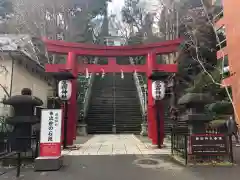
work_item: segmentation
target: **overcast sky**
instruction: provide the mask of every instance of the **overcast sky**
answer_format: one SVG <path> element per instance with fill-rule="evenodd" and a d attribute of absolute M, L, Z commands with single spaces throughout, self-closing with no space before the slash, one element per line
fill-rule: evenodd
<path fill-rule="evenodd" d="M 119 15 L 124 4 L 124 0 L 112 0 L 112 3 L 109 3 L 108 10 L 109 8 L 109 14 L 114 14 Z"/>
<path fill-rule="evenodd" d="M 142 5 L 145 9 L 146 10 L 150 12 L 155 12 L 159 11 L 160 4 L 158 0 L 140 0 L 140 3 L 142 3 Z M 109 9 L 109 14 L 113 14 L 120 15 L 121 10 L 124 5 L 124 1 L 126 0 L 112 0 L 112 3 L 109 3 L 108 8 L 109 6 L 108 11 Z"/>
<path fill-rule="evenodd" d="M 159 14 L 160 11 L 161 13 L 161 3 L 160 5 L 159 0 L 140 0 L 141 5 L 139 6 L 141 6 L 148 12 L 154 12 L 158 14 Z M 126 0 L 112 0 L 112 2 L 108 4 L 108 9 L 109 15 L 112 14 L 113 14 L 117 15 L 117 19 L 120 20 L 121 18 L 121 10 L 124 5 L 124 1 Z M 154 27 L 156 26 L 154 26 L 152 27 L 154 28 L 153 30 L 155 31 L 154 29 L 157 29 L 158 29 L 158 25 L 157 27 L 156 25 L 157 28 Z"/>

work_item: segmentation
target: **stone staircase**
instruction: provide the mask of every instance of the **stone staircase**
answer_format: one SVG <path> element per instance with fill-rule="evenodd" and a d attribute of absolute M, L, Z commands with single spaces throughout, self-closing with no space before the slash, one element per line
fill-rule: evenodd
<path fill-rule="evenodd" d="M 113 133 L 112 129 L 113 125 L 116 125 L 116 133 L 135 133 L 139 134 L 141 129 L 141 125 L 142 119 L 140 105 L 134 81 L 132 74 L 124 74 L 123 80 L 121 77 L 121 73 L 108 73 L 102 79 L 101 75 L 97 76 L 96 77 L 92 87 L 92 94 L 86 119 L 89 134 L 102 134 Z"/>
<path fill-rule="evenodd" d="M 171 134 L 171 130 L 173 125 L 173 120 L 171 118 L 169 110 L 170 108 L 170 102 L 169 98 L 167 98 L 163 100 L 164 108 L 164 131 L 165 135 L 169 135 Z"/>
<path fill-rule="evenodd" d="M 86 121 L 89 135 L 90 134 L 103 134 L 112 133 L 112 128 L 114 117 L 113 104 L 114 100 L 113 95 L 113 88 L 112 90 L 113 85 L 113 81 L 111 76 L 107 75 L 103 78 L 101 76 L 96 76 L 92 86 L 92 90 L 91 97 L 89 104 L 88 112 L 86 117 Z"/>
<path fill-rule="evenodd" d="M 115 77 L 115 89 L 116 87 L 115 96 L 115 117 L 116 127 L 117 133 L 134 133 L 139 134 L 141 129 L 141 125 L 142 119 L 140 103 L 132 74 L 124 74 L 124 79 L 121 79 L 121 74 L 116 74 Z"/>

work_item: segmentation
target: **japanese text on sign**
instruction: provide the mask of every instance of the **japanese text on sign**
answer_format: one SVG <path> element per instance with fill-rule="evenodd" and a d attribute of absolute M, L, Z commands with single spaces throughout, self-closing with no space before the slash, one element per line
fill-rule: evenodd
<path fill-rule="evenodd" d="M 42 109 L 41 127 L 41 142 L 44 143 L 50 143 L 61 142 L 61 130 L 62 110 L 58 109 L 44 109 L 43 111 Z"/>
<path fill-rule="evenodd" d="M 67 89 L 67 85 L 66 81 L 62 81 L 62 83 L 61 87 L 62 91 L 61 95 L 62 97 L 60 98 L 64 99 L 67 98 L 67 93 L 68 93 Z"/>
<path fill-rule="evenodd" d="M 48 141 L 51 142 L 53 141 L 53 132 L 54 126 L 53 128 L 54 122 L 53 113 L 51 110 L 49 113 L 48 128 Z"/>
<path fill-rule="evenodd" d="M 58 94 L 60 99 L 65 101 L 70 99 L 72 91 L 72 86 L 71 81 L 67 80 L 61 80 L 60 82 L 59 80 L 58 87 Z"/>
<path fill-rule="evenodd" d="M 56 112 L 54 117 L 56 118 L 54 118 L 55 122 L 55 126 L 58 126 L 59 122 L 58 123 L 59 118 L 59 114 L 57 113 Z"/>
<path fill-rule="evenodd" d="M 227 140 L 225 136 L 223 135 L 217 134 L 219 135 L 212 135 L 210 134 L 202 135 L 195 134 L 191 136 L 191 142 L 192 150 L 192 154 L 199 155 L 216 154 L 226 154 L 227 152 Z"/>

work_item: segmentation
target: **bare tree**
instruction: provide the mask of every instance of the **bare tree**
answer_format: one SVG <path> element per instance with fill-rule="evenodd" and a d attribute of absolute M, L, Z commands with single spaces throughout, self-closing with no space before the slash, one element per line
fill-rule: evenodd
<path fill-rule="evenodd" d="M 134 33 L 135 31 L 140 32 L 144 22 L 144 18 L 146 14 L 145 8 L 141 6 L 140 1 L 141 0 L 126 0 L 125 3 L 124 7 L 122 9 L 122 16 L 123 22 L 124 22 L 130 25 L 130 29 L 131 33 Z"/>
<path fill-rule="evenodd" d="M 57 36 L 59 32 L 59 29 L 63 29 L 65 28 L 64 19 L 64 13 L 68 12 L 71 7 L 71 3 L 65 0 L 51 0 L 53 1 L 42 0 L 40 4 L 39 1 L 35 0 L 14 0 L 13 6 L 14 10 L 14 16 L 13 21 L 15 21 L 15 25 L 18 32 L 21 33 L 25 33 L 30 34 L 37 37 L 48 37 L 52 39 L 57 39 Z"/>
<path fill-rule="evenodd" d="M 129 36 L 130 32 L 130 28 L 129 24 L 125 23 L 118 17 L 114 14 L 111 14 L 109 17 L 109 28 L 113 31 L 114 31 L 116 35 L 119 35 L 126 38 L 126 40 Z"/>
<path fill-rule="evenodd" d="M 187 70 L 191 70 L 195 75 L 190 74 L 192 73 L 186 72 L 193 78 L 188 79 L 188 84 L 190 81 L 192 87 L 187 90 L 194 91 L 206 91 L 216 93 L 215 95 L 219 97 L 219 93 L 222 94 L 222 90 L 224 90 L 224 94 L 226 94 L 228 99 L 231 103 L 234 110 L 236 109 L 234 104 L 228 87 L 224 86 L 221 82 L 224 78 L 224 68 L 225 61 L 224 54 L 220 45 L 220 50 L 222 54 L 223 59 L 221 64 L 217 63 L 216 54 L 217 49 L 216 44 L 221 44 L 219 35 L 215 29 L 214 24 L 213 14 L 215 7 L 211 5 L 208 0 L 200 0 L 196 1 L 186 0 L 185 2 L 172 0 L 173 3 L 177 4 L 180 9 L 177 9 L 165 2 L 168 0 L 160 0 L 163 6 L 167 11 L 174 12 L 178 11 L 179 19 L 179 31 L 182 32 L 181 34 L 185 39 L 182 52 L 186 53 L 187 51 L 188 58 L 184 57 L 184 62 L 182 64 L 188 65 L 183 69 Z M 236 113 L 237 117 L 235 118 L 239 119 L 238 115 Z M 225 88 L 221 88 L 223 85 Z"/>

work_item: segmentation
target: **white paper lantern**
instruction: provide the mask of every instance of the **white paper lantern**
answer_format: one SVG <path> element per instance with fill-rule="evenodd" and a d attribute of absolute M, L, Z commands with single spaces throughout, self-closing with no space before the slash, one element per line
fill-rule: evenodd
<path fill-rule="evenodd" d="M 58 87 L 58 95 L 60 99 L 66 101 L 70 99 L 71 98 L 72 90 L 72 85 L 71 81 L 67 80 L 63 80 L 59 82 Z"/>
<path fill-rule="evenodd" d="M 166 89 L 165 84 L 163 81 L 154 81 L 152 84 L 152 95 L 155 100 L 161 100 L 165 97 L 165 93 Z"/>

